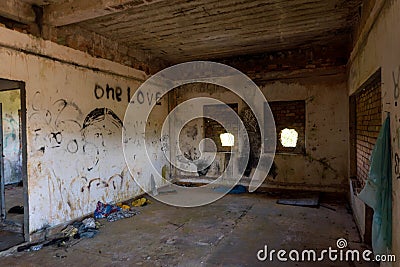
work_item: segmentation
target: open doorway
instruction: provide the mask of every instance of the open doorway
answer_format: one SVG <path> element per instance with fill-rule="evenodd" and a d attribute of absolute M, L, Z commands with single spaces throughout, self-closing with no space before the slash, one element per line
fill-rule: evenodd
<path fill-rule="evenodd" d="M 24 83 L 10 80 L 0 79 L 0 156 L 0 189 L 0 201 L 1 213 L 0 236 L 0 251 L 7 249 L 25 241 L 25 236 L 28 216 L 27 215 L 27 196 L 26 167 L 26 143 L 25 92 Z"/>
<path fill-rule="evenodd" d="M 370 160 L 372 152 L 379 134 L 382 123 L 381 71 L 379 68 L 350 98 L 349 104 L 350 118 L 350 168 L 351 186 L 353 190 L 352 195 L 358 195 L 364 187 L 368 177 L 370 166 Z M 362 239 L 367 244 L 372 245 L 372 232 L 373 210 L 359 199 L 355 203 L 357 210 L 363 210 L 360 212 L 355 212 L 358 222 Z"/>

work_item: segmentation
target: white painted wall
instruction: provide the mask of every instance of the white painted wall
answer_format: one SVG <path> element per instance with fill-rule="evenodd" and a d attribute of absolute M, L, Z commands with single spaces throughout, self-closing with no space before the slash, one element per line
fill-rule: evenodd
<path fill-rule="evenodd" d="M 84 53 L 12 31 L 0 28 L 0 77 L 6 79 L 24 81 L 26 89 L 28 160 L 29 218 L 29 233 L 70 220 L 93 212 L 97 201 L 114 202 L 125 200 L 134 197 L 142 192 L 127 169 L 122 152 L 122 122 L 128 102 L 128 86 L 132 95 L 146 77 L 144 73 L 106 60 L 93 58 Z M 160 141 L 156 139 L 149 145 L 150 152 L 159 156 L 158 168 L 160 173 L 163 160 Z M 151 120 L 153 124 L 162 119 L 168 107 L 163 102 L 156 110 Z M 110 93 L 107 97 L 107 86 L 114 88 L 114 98 Z M 140 166 L 142 174 L 149 171 L 148 166 Z M 153 125 L 148 130 L 159 131 Z"/>
<path fill-rule="evenodd" d="M 398 218 L 400 218 L 400 174 L 398 170 L 399 161 L 395 160 L 395 155 L 400 153 L 400 138 L 399 134 L 400 125 L 399 121 L 400 117 L 400 100 L 396 90 L 399 81 L 400 67 L 400 36 L 399 32 L 400 24 L 400 0 L 393 0 L 391 1 L 382 1 L 386 3 L 385 4 L 378 18 L 373 24 L 372 28 L 367 36 L 366 40 L 360 40 L 360 48 L 352 52 L 352 59 L 349 64 L 349 77 L 348 81 L 349 95 L 355 92 L 377 69 L 381 68 L 382 74 L 382 100 L 383 108 L 382 121 L 386 118 L 386 112 L 390 112 L 391 116 L 392 151 L 393 183 L 393 246 L 392 251 L 398 258 L 400 254 L 400 230 L 398 222 Z M 376 2 L 381 4 L 381 0 Z M 395 264 L 392 266 L 399 266 Z"/>

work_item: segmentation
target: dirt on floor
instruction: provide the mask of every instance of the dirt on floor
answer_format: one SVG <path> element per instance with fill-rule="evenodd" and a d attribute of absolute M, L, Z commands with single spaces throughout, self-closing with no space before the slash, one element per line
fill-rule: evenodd
<path fill-rule="evenodd" d="M 1 266 L 379 266 L 374 263 L 338 261 L 334 262 L 327 260 L 320 262 L 279 262 L 276 257 L 272 261 L 259 261 L 256 254 L 267 246 L 268 250 L 305 250 L 314 249 L 318 251 L 331 247 L 337 250 L 337 239 L 344 238 L 347 242 L 346 249 L 356 249 L 361 252 L 369 247 L 361 243 L 354 221 L 347 205 L 343 199 L 322 200 L 322 206 L 315 208 L 276 204 L 278 196 L 263 194 L 250 194 L 228 195 L 210 205 L 194 208 L 180 208 L 166 205 L 154 200 L 149 205 L 138 208 L 141 214 L 114 222 L 100 221 L 103 225 L 95 238 L 84 238 L 71 241 L 65 247 L 49 246 L 38 251 L 13 253 L 13 255 L 0 258 Z"/>

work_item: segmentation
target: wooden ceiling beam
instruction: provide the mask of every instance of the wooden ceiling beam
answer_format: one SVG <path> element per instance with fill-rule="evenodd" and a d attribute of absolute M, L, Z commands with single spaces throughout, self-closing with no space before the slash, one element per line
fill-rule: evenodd
<path fill-rule="evenodd" d="M 17 0 L 1 0 L 0 3 L 0 16 L 19 22 L 29 24 L 27 23 L 31 23 L 35 22 L 35 13 L 31 5 L 27 3 Z"/>
<path fill-rule="evenodd" d="M 112 14 L 123 12 L 130 9 L 148 5 L 165 0 L 73 0 L 71 1 L 47 5 L 44 9 L 44 23 L 53 26 L 63 26 L 73 24 L 92 19 Z"/>

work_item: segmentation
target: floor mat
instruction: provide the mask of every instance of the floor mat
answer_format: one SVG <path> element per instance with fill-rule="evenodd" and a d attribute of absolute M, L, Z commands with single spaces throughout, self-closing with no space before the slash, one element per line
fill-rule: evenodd
<path fill-rule="evenodd" d="M 306 194 L 301 194 L 297 196 L 292 196 L 285 198 L 281 198 L 277 200 L 278 205 L 279 204 L 286 205 L 300 206 L 307 207 L 318 207 L 319 205 L 319 193 L 310 193 Z"/>

